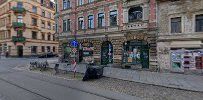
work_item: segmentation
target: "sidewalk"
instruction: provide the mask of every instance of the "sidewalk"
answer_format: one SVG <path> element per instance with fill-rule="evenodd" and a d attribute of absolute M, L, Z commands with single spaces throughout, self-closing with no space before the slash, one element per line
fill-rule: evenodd
<path fill-rule="evenodd" d="M 182 89 L 190 90 L 195 91 L 199 91 L 203 92 L 203 76 L 193 75 L 189 75 L 173 73 L 164 73 L 156 72 L 142 71 L 130 70 L 126 69 L 110 68 L 105 68 L 104 71 L 104 75 L 107 77 L 116 78 L 131 81 L 143 83 L 155 85 L 159 85 L 162 86 L 175 88 Z"/>
<path fill-rule="evenodd" d="M 198 91 L 203 92 L 203 76 L 195 75 L 189 75 L 174 73 L 162 73 L 158 72 L 140 71 L 128 69 L 113 68 L 109 67 L 105 67 L 103 76 L 119 79 L 136 82 L 148 84 L 157 85 L 161 86 L 174 88 L 188 90 L 194 91 Z M 84 64 L 80 64 L 78 65 L 77 66 L 77 72 L 81 73 L 85 73 L 86 67 Z M 60 64 L 60 68 L 58 69 L 71 71 L 73 69 L 71 65 L 67 66 L 65 65 L 67 64 Z M 53 67 L 55 65 L 52 65 L 52 69 Z"/>

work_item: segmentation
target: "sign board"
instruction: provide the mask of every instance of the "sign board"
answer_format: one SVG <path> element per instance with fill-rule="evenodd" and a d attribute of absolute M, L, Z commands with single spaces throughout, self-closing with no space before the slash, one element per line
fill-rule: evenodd
<path fill-rule="evenodd" d="M 77 47 L 78 45 L 78 41 L 76 40 L 72 40 L 70 44 L 71 44 L 72 47 Z"/>

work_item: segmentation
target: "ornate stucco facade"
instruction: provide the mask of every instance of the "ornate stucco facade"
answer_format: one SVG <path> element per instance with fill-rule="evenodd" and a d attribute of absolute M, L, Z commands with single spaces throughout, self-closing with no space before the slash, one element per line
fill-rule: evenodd
<path fill-rule="evenodd" d="M 157 32 L 156 21 L 156 0 L 93 0 L 93 2 L 88 3 L 88 0 L 83 0 L 82 5 L 76 0 L 66 0 L 70 4 L 68 8 L 64 9 L 64 4 L 63 0 L 55 0 L 57 5 L 57 11 L 55 16 L 57 27 L 57 31 L 61 47 L 61 52 L 65 52 L 64 46 L 69 47 L 70 42 L 76 38 L 79 43 L 78 52 L 79 62 L 85 59 L 80 59 L 82 54 L 85 55 L 84 52 L 89 53 L 85 49 L 89 47 L 93 49 L 93 53 L 92 56 L 95 63 L 99 64 L 112 66 L 116 65 L 118 67 L 125 66 L 129 66 L 132 68 L 144 68 L 155 69 L 157 68 L 156 49 L 156 36 Z M 64 32 L 64 28 L 63 22 L 67 20 L 70 21 L 70 30 Z M 91 14 L 93 17 L 93 22 L 88 18 Z M 116 12 L 116 16 L 115 14 L 114 17 L 111 16 L 111 12 Z M 103 14 L 103 22 L 102 22 L 99 14 Z M 117 24 L 112 25 L 112 19 Z M 99 27 L 101 21 L 103 26 Z M 90 44 L 92 45 L 87 47 L 86 44 Z M 89 26 L 92 22 L 93 27 Z M 82 30 L 79 26 L 82 25 Z M 134 12 L 136 15 L 131 14 Z M 82 22 L 79 20 L 82 19 Z"/>
<path fill-rule="evenodd" d="M 6 55 L 6 51 L 10 56 L 21 56 L 19 57 L 26 56 L 37 55 L 48 52 L 53 52 L 57 53 L 58 51 L 58 43 L 55 39 L 55 27 L 54 14 L 55 12 L 54 3 L 49 0 L 1 0 L 0 7 L 1 10 L 0 15 L 0 50 L 1 54 Z"/>
<path fill-rule="evenodd" d="M 159 28 L 157 44 L 158 58 L 158 64 L 162 70 L 184 72 L 188 70 L 198 71 L 200 69 L 202 68 L 198 68 L 198 62 L 200 65 L 202 64 L 197 61 L 201 56 L 202 48 L 203 30 L 202 25 L 203 27 L 201 20 L 203 20 L 202 13 L 203 15 L 203 0 L 172 0 L 174 1 L 166 0 L 157 0 L 158 10 L 158 30 Z M 187 56 L 187 61 L 186 59 Z"/>

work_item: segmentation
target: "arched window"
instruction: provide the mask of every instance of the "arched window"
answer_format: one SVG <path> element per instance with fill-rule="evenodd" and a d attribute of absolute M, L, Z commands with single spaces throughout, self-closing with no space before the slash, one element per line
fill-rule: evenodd
<path fill-rule="evenodd" d="M 142 7 L 132 7 L 134 8 L 130 8 L 128 12 L 129 17 L 127 18 L 129 18 L 129 22 L 135 21 L 138 20 L 142 20 L 143 15 L 143 11 Z"/>

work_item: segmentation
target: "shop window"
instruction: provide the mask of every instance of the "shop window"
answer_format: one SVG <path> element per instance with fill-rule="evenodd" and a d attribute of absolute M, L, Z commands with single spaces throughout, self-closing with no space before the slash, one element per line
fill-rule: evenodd
<path fill-rule="evenodd" d="M 138 20 L 142 20 L 143 15 L 143 11 L 142 7 L 132 7 L 134 8 L 130 8 L 128 12 L 129 20 L 129 22 L 137 21 Z"/>
<path fill-rule="evenodd" d="M 142 68 L 148 68 L 149 66 L 149 50 L 148 43 L 144 41 L 140 40 L 130 40 L 132 41 L 128 41 L 123 44 L 124 45 L 123 58 L 123 63 L 131 65 L 136 65 L 140 66 L 141 64 Z"/>
<path fill-rule="evenodd" d="M 115 11 L 111 11 L 110 14 L 110 26 L 116 26 L 117 24 L 117 10 L 113 10 Z"/>
<path fill-rule="evenodd" d="M 196 15 L 196 32 L 203 32 L 203 14 L 199 15 Z"/>
<path fill-rule="evenodd" d="M 88 18 L 88 28 L 90 29 L 94 28 L 94 16 L 93 15 L 89 15 Z"/>
<path fill-rule="evenodd" d="M 181 33 L 181 17 L 177 17 L 175 18 L 171 18 L 171 33 Z"/>
<path fill-rule="evenodd" d="M 105 24 L 104 13 L 99 13 L 98 16 L 98 28 L 101 28 L 105 26 Z"/>

